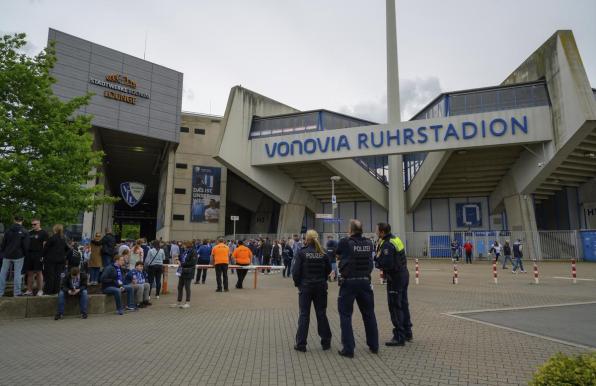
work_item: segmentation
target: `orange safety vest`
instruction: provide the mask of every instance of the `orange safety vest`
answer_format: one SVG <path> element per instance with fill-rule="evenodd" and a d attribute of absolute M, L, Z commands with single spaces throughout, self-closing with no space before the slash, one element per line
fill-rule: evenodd
<path fill-rule="evenodd" d="M 229 247 L 222 243 L 221 243 L 213 247 L 211 255 L 214 257 L 214 265 L 223 264 L 229 264 Z"/>
<path fill-rule="evenodd" d="M 252 253 L 250 249 L 243 245 L 237 247 L 234 251 L 232 256 L 233 256 L 236 261 L 237 264 L 242 265 L 246 265 L 251 263 L 252 255 Z"/>

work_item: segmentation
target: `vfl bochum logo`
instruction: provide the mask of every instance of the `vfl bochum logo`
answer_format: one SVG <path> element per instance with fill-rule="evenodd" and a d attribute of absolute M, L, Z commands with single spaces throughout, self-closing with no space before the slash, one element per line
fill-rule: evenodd
<path fill-rule="evenodd" d="M 121 194 L 126 203 L 131 207 L 136 206 L 141 200 L 144 194 L 145 190 L 145 185 L 141 183 L 135 182 L 123 182 L 120 186 Z"/>

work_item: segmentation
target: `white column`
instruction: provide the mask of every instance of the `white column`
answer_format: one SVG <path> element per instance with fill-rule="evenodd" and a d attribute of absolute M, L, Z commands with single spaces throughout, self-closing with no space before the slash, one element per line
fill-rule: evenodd
<path fill-rule="evenodd" d="M 386 0 L 386 23 L 387 45 L 387 104 L 388 123 L 396 125 L 401 122 L 397 49 L 396 23 L 395 0 Z M 392 155 L 388 157 L 389 185 L 388 193 L 389 215 L 389 222 L 391 225 L 393 233 L 405 239 L 406 225 L 404 181 L 403 180 L 403 159 L 402 155 Z"/>

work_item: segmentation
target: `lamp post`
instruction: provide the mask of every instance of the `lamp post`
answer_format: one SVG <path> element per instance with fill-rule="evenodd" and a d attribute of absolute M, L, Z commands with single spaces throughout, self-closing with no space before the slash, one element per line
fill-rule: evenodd
<path fill-rule="evenodd" d="M 331 181 L 331 195 L 332 213 L 333 217 L 332 221 L 332 233 L 335 237 L 335 220 L 336 222 L 335 215 L 335 209 L 337 205 L 335 193 L 334 189 L 335 183 L 341 180 L 341 176 L 332 176 L 330 177 Z"/>

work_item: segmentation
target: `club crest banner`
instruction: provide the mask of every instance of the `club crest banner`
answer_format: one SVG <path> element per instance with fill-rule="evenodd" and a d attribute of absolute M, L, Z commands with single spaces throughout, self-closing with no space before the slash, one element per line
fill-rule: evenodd
<path fill-rule="evenodd" d="M 120 186 L 121 195 L 125 202 L 131 207 L 136 206 L 141 200 L 145 192 L 145 185 L 141 183 L 135 182 L 123 182 Z"/>

